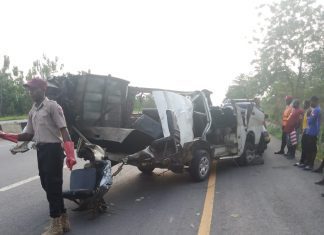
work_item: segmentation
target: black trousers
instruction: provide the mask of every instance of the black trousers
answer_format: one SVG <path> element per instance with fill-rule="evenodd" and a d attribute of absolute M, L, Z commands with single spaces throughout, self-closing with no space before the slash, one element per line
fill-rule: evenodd
<path fill-rule="evenodd" d="M 282 127 L 282 133 L 281 146 L 280 151 L 283 152 L 284 152 L 284 150 L 287 144 L 287 135 L 284 131 L 284 127 Z"/>
<path fill-rule="evenodd" d="M 64 201 L 62 195 L 63 173 L 63 163 L 65 155 L 62 148 L 60 143 L 46 143 L 42 144 L 37 144 L 37 155 L 39 174 L 42 187 L 45 191 L 49 205 L 50 216 L 53 218 L 59 217 L 61 214 L 66 212 L 64 205 Z"/>
<path fill-rule="evenodd" d="M 317 152 L 317 136 L 312 136 L 308 135 L 305 146 L 306 160 L 306 164 L 311 167 L 313 167 Z"/>
<path fill-rule="evenodd" d="M 307 155 L 306 156 L 307 152 L 306 154 L 307 145 L 308 139 L 307 141 L 308 135 L 304 133 L 303 134 L 301 140 L 301 149 L 302 149 L 300 161 L 301 164 L 305 164 L 306 163 Z"/>

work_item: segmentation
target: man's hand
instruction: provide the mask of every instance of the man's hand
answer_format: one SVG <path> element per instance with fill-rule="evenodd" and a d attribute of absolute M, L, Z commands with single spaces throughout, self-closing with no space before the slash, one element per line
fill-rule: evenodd
<path fill-rule="evenodd" d="M 64 150 L 66 154 L 66 164 L 69 169 L 72 170 L 73 167 L 76 163 L 75 155 L 74 150 L 74 143 L 71 141 L 65 141 L 64 144 Z"/>
<path fill-rule="evenodd" d="M 18 142 L 18 134 L 6 133 L 2 131 L 0 131 L 0 138 L 16 143 Z"/>

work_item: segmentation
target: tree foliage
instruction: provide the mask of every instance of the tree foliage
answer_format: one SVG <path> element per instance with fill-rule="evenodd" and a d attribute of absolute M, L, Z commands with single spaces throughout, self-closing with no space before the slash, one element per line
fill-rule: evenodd
<path fill-rule="evenodd" d="M 42 58 L 34 61 L 33 64 L 32 68 L 30 69 L 29 70 L 26 77 L 27 80 L 31 79 L 33 77 L 38 76 L 46 80 L 52 76 L 62 71 L 64 67 L 64 64 L 60 63 L 59 58 L 57 57 L 54 58 L 54 60 L 52 60 L 49 58 L 44 54 L 43 54 Z"/>
<path fill-rule="evenodd" d="M 252 62 L 253 67 L 252 76 L 241 75 L 235 80 L 233 85 L 228 90 L 227 97 L 241 98 L 242 93 L 246 92 L 246 96 L 260 96 L 264 98 L 263 101 L 271 110 L 269 111 L 276 115 L 276 110 L 280 110 L 283 97 L 287 95 L 291 95 L 300 99 L 304 99 L 317 94 L 323 101 L 322 91 L 324 88 L 324 14 L 323 7 L 314 0 L 281 0 L 283 1 L 261 6 L 258 9 L 263 12 L 267 10 L 271 13 L 269 17 L 259 19 L 264 22 L 258 30 L 259 35 L 265 35 L 261 37 L 253 36 L 253 41 L 257 44 L 259 49 L 256 53 L 256 57 Z M 262 18 L 262 12 L 258 15 Z"/>
<path fill-rule="evenodd" d="M 25 90 L 23 86 L 25 81 L 37 76 L 47 79 L 54 74 L 61 71 L 63 68 L 63 64 L 60 64 L 58 59 L 56 56 L 53 61 L 44 55 L 43 55 L 42 59 L 34 61 L 32 66 L 29 70 L 26 76 L 15 66 L 11 66 L 9 56 L 4 55 L 3 60 L 3 64 L 0 73 L 0 116 L 17 115 L 26 114 L 31 107 L 32 102 L 29 96 Z"/>

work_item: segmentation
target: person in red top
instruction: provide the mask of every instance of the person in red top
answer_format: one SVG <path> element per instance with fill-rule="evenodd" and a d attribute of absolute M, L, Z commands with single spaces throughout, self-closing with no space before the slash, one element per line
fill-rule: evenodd
<path fill-rule="evenodd" d="M 293 159 L 295 158 L 295 154 L 298 142 L 298 138 L 302 120 L 303 118 L 304 110 L 299 108 L 300 104 L 299 100 L 295 100 L 292 107 L 293 107 L 292 111 L 287 120 L 286 125 L 284 128 L 284 132 L 285 132 L 287 136 L 287 140 L 288 154 L 286 155 L 288 159 Z"/>
<path fill-rule="evenodd" d="M 284 133 L 284 129 L 287 123 L 288 118 L 290 115 L 292 111 L 292 107 L 291 104 L 293 99 L 292 96 L 286 96 L 285 99 L 286 103 L 286 107 L 283 113 L 282 118 L 282 134 L 281 147 L 279 151 L 275 152 L 275 154 L 283 154 L 285 153 L 284 150 L 287 144 L 287 136 L 285 131 Z"/>

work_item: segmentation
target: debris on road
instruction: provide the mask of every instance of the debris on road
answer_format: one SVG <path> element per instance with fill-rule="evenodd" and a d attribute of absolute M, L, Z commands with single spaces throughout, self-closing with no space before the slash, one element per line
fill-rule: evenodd
<path fill-rule="evenodd" d="M 230 216 L 234 218 L 237 218 L 241 216 L 238 214 L 231 214 Z"/>
<path fill-rule="evenodd" d="M 136 202 L 140 202 L 145 199 L 144 198 L 144 197 L 141 197 L 135 200 Z"/>

